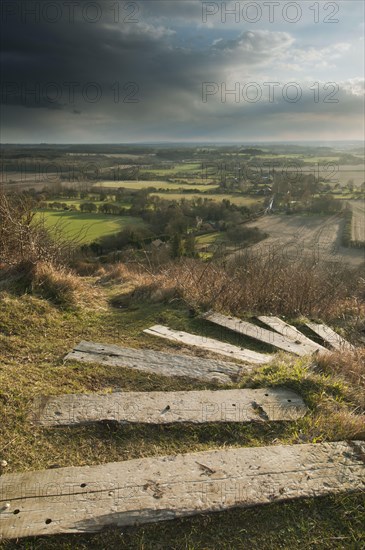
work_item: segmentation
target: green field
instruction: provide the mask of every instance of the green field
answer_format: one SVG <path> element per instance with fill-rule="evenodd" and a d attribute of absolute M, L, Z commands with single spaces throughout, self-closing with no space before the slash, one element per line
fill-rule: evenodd
<path fill-rule="evenodd" d="M 202 247 L 206 247 L 215 243 L 216 243 L 217 239 L 222 240 L 222 233 L 218 232 L 211 232 L 213 233 L 209 233 L 201 235 L 196 237 L 196 243 L 199 248 Z"/>
<path fill-rule="evenodd" d="M 202 163 L 182 163 L 180 162 L 170 167 L 162 168 L 155 168 L 151 167 L 151 168 L 145 170 L 145 173 L 153 174 L 157 176 L 170 176 L 168 175 L 175 176 L 189 172 L 196 172 L 202 169 Z"/>
<path fill-rule="evenodd" d="M 216 251 L 218 250 L 220 245 L 223 245 L 226 241 L 224 233 L 218 232 L 214 232 L 201 235 L 196 237 L 196 248 L 199 253 L 199 258 L 206 260 L 211 259 Z"/>
<path fill-rule="evenodd" d="M 214 178 L 209 176 L 209 173 L 208 176 L 200 177 L 189 177 L 185 176 L 180 178 L 171 178 L 171 180 L 177 185 L 178 185 L 180 180 L 184 184 L 195 184 L 208 186 L 209 185 L 216 185 L 214 181 Z"/>
<path fill-rule="evenodd" d="M 184 189 L 198 191 L 215 190 L 219 187 L 217 185 L 199 184 L 181 184 L 164 181 L 154 180 L 149 181 L 145 180 L 139 181 L 128 180 L 126 181 L 105 181 L 94 184 L 94 188 L 99 187 L 107 189 L 115 189 L 122 188 L 134 190 L 138 190 L 145 189 L 149 187 L 155 187 L 156 189 L 160 189 L 173 190 L 177 191 L 180 189 Z"/>
<path fill-rule="evenodd" d="M 46 227 L 51 229 L 56 227 L 61 230 L 62 234 L 68 238 L 74 238 L 81 243 L 88 243 L 104 236 L 114 234 L 127 226 L 133 225 L 137 227 L 143 227 L 144 223 L 142 219 L 136 217 L 126 216 L 115 216 L 99 214 L 85 213 L 62 211 L 42 211 L 37 214 L 38 217 L 43 217 Z"/>

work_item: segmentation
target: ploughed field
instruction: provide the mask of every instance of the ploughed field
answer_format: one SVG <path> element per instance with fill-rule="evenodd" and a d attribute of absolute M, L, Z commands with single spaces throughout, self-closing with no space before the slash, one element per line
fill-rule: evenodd
<path fill-rule="evenodd" d="M 269 235 L 266 239 L 250 247 L 251 250 L 267 254 L 276 252 L 282 254 L 289 259 L 298 259 L 302 256 L 308 256 L 319 260 L 342 261 L 357 267 L 364 262 L 364 252 L 359 249 L 352 249 L 341 246 L 341 239 L 344 221 L 341 215 L 326 216 L 322 215 L 298 215 L 274 214 L 264 216 L 246 226 L 251 227 L 256 227 Z"/>

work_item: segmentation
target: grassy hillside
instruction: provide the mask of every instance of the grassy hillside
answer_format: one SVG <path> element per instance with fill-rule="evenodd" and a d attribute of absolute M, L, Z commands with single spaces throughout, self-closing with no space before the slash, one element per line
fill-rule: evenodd
<path fill-rule="evenodd" d="M 365 425 L 359 413 L 364 412 L 364 350 L 353 356 L 333 356 L 332 361 L 293 358 L 280 353 L 274 363 L 243 377 L 234 388 L 286 385 L 302 395 L 310 411 L 306 417 L 295 422 L 239 425 L 230 423 L 204 426 L 122 426 L 110 424 L 54 429 L 43 429 L 32 426 L 29 419 L 31 403 L 36 395 L 122 391 L 215 389 L 215 385 L 184 379 L 169 379 L 117 367 L 62 362 L 64 355 L 82 339 L 133 347 L 198 354 L 196 350 L 168 343 L 143 334 L 141 330 L 155 323 L 166 324 L 173 328 L 214 337 L 237 344 L 237 336 L 192 315 L 186 300 L 174 294 L 165 282 L 148 273 L 117 266 L 102 268 L 92 277 L 83 278 L 73 275 L 63 285 L 76 296 L 76 305 L 62 308 L 53 304 L 54 293 L 44 294 L 58 273 L 44 267 L 42 282 L 26 295 L 15 279 L 3 278 L 0 287 L 0 336 L 1 358 L 0 372 L 1 458 L 8 462 L 7 473 L 55 467 L 98 464 L 135 458 L 204 450 L 228 446 L 256 446 L 286 443 L 295 444 L 357 438 L 365 438 Z M 136 528 L 112 529 L 96 535 L 71 535 L 0 544 L 1 549 L 25 548 L 32 549 L 110 548 L 143 549 L 205 549 L 348 548 L 361 548 L 365 543 L 363 523 L 364 492 L 358 494 L 300 501 L 232 511 Z M 239 343 L 252 349 L 271 351 L 266 347 L 241 337 Z"/>

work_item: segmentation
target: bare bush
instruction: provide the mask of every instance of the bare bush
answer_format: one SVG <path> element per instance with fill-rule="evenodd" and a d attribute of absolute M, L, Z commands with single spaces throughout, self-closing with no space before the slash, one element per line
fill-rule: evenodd
<path fill-rule="evenodd" d="M 361 278 L 358 273 L 338 263 L 317 263 L 306 258 L 291 262 L 279 255 L 270 257 L 251 254 L 247 254 L 232 264 L 226 265 L 222 262 L 204 262 L 193 259 L 187 259 L 171 262 L 158 270 L 146 269 L 142 284 L 145 286 L 156 282 L 160 289 L 173 287 L 190 308 L 197 310 L 213 309 L 235 315 L 248 314 L 267 314 L 291 316 L 308 316 L 329 319 L 342 315 L 345 302 L 348 312 L 351 308 L 352 300 L 358 310 L 359 302 L 355 297 L 361 295 Z M 131 273 L 129 279 L 136 277 L 132 266 Z"/>
<path fill-rule="evenodd" d="M 52 236 L 46 228 L 42 219 L 35 216 L 33 201 L 27 196 L 23 194 L 7 194 L 0 189 L 0 263 L 7 266 L 15 266 L 20 263 L 29 262 L 35 265 L 38 261 L 56 264 L 62 264 L 70 258 L 76 245 L 75 240 L 69 241 L 62 237 L 62 228 L 56 226 L 52 231 Z"/>
<path fill-rule="evenodd" d="M 192 307 L 208 309 L 212 308 L 238 315 L 245 312 L 276 314 L 292 316 L 304 315 L 309 316 L 328 317 L 335 315 L 342 301 L 356 293 L 358 282 L 358 275 L 340 264 L 316 263 L 307 258 L 294 262 L 290 262 L 279 255 L 267 257 L 252 254 L 248 254 L 241 258 L 239 263 L 226 267 L 221 264 L 210 263 L 205 265 L 198 262 L 182 262 L 177 266 L 170 268 L 170 276 L 182 288 L 184 297 Z"/>

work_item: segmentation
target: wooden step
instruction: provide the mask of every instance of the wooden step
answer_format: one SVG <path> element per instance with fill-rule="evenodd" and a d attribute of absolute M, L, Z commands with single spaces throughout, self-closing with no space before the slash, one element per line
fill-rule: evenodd
<path fill-rule="evenodd" d="M 218 360 L 200 358 L 193 356 L 167 353 L 140 349 L 124 348 L 114 345 L 109 345 L 83 341 L 75 347 L 73 351 L 66 355 L 65 360 L 101 364 L 111 366 L 125 367 L 153 374 L 171 377 L 176 376 L 202 380 L 224 384 L 229 384 L 238 379 L 242 372 L 242 365 Z"/>
<path fill-rule="evenodd" d="M 348 342 L 331 328 L 324 324 L 318 324 L 311 322 L 305 324 L 315 333 L 322 338 L 322 340 L 328 344 L 334 349 L 340 351 L 352 351 L 356 348 Z"/>
<path fill-rule="evenodd" d="M 258 316 L 257 318 L 272 329 L 276 331 L 284 336 L 293 340 L 301 343 L 313 348 L 313 352 L 320 351 L 328 351 L 324 347 L 316 343 L 307 337 L 303 334 L 297 329 L 293 326 L 288 324 L 278 317 L 272 316 Z"/>
<path fill-rule="evenodd" d="M 364 490 L 365 484 L 365 442 L 337 442 L 331 443 L 249 448 L 229 448 L 172 456 L 145 458 L 95 466 L 73 467 L 2 475 L 0 479 L 0 533 L 4 539 L 14 539 L 24 537 L 57 534 L 97 532 L 108 526 L 126 526 L 166 520 L 203 513 L 226 510 L 238 506 L 244 507 L 293 499 Z"/>
<path fill-rule="evenodd" d="M 38 398 L 34 403 L 32 418 L 34 422 L 43 426 L 54 426 L 71 425 L 102 421 L 116 421 L 122 423 L 166 424 L 171 423 L 242 422 L 284 420 L 295 420 L 303 416 L 307 409 L 302 399 L 294 392 L 285 388 L 270 388 L 268 389 L 247 389 L 212 391 L 143 392 L 119 392 L 101 395 L 96 394 L 84 395 L 63 395 Z"/>
<path fill-rule="evenodd" d="M 191 334 L 181 331 L 177 331 L 161 325 L 154 325 L 148 329 L 144 329 L 144 333 L 184 344 L 191 346 L 195 346 L 208 351 L 227 356 L 231 358 L 246 362 L 253 364 L 264 364 L 269 362 L 273 359 L 273 355 L 259 353 L 248 349 L 243 348 L 203 336 Z"/>
<path fill-rule="evenodd" d="M 247 336 L 275 347 L 282 350 L 301 356 L 307 355 L 313 353 L 313 346 L 310 346 L 301 342 L 297 343 L 295 340 L 285 337 L 280 334 L 268 330 L 234 317 L 228 317 L 218 313 L 209 312 L 203 316 L 207 320 L 225 328 L 227 328 L 245 336 Z"/>

